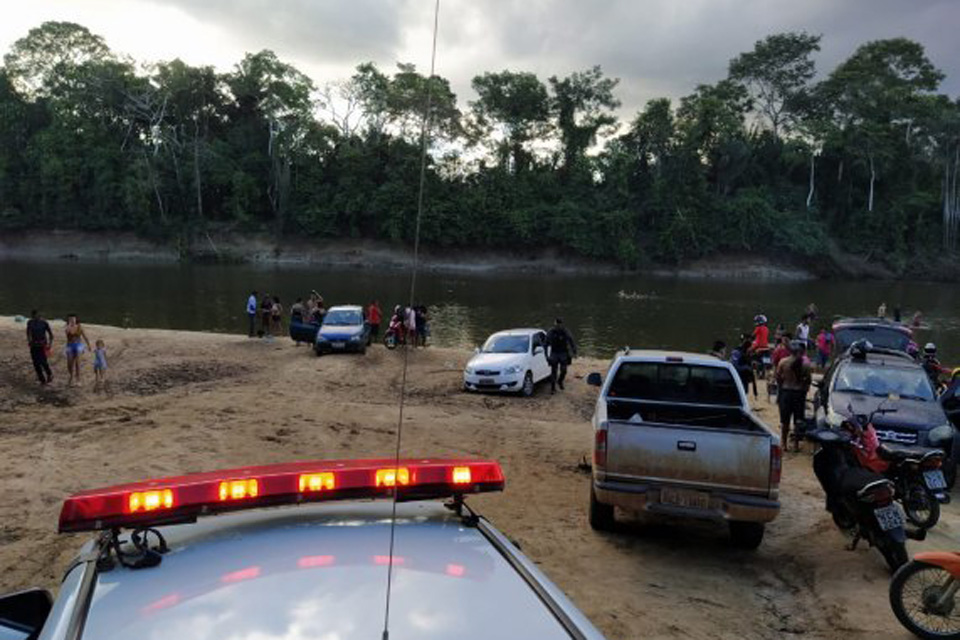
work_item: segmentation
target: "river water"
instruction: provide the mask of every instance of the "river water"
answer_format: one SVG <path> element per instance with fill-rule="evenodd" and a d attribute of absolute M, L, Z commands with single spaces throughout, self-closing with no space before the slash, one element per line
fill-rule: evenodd
<path fill-rule="evenodd" d="M 960 284 L 825 281 L 773 282 L 694 280 L 631 275 L 453 275 L 426 272 L 418 275 L 416 299 L 431 306 L 433 343 L 443 346 L 473 348 L 494 330 L 528 326 L 547 327 L 557 315 L 563 317 L 581 346 L 581 354 L 606 358 L 622 346 L 706 351 L 716 338 L 732 343 L 741 331 L 750 331 L 752 316 L 761 311 L 770 317 L 772 328 L 781 321 L 792 330 L 807 304 L 815 302 L 823 320 L 839 315 L 873 315 L 882 301 L 891 310 L 899 304 L 906 319 L 919 308 L 930 328 L 917 333 L 917 342 L 936 341 L 946 363 L 960 362 Z M 280 296 L 285 306 L 316 288 L 329 304 L 361 304 L 377 298 L 384 309 L 409 298 L 410 274 L 395 270 L 340 270 L 312 267 L 240 265 L 188 265 L 61 262 L 49 263 L 0 262 L 0 315 L 28 314 L 31 308 L 40 308 L 48 318 L 59 318 L 75 311 L 85 322 L 126 326 L 241 333 L 245 331 L 245 302 L 251 288 Z"/>

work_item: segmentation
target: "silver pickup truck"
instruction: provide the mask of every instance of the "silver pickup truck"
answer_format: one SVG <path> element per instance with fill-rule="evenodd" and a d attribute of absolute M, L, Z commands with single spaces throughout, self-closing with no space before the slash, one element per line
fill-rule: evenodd
<path fill-rule="evenodd" d="M 594 436 L 593 472 L 590 499 L 590 522 L 593 529 L 608 530 L 614 526 L 614 506 L 631 511 L 728 521 L 733 543 L 744 548 L 756 548 L 762 541 L 765 523 L 772 521 L 779 513 L 778 495 L 782 461 L 780 439 L 752 414 L 740 379 L 732 365 L 711 356 L 677 352 L 623 350 L 615 358 L 604 380 L 598 372 L 588 375 L 587 382 L 601 387 L 593 418 Z"/>

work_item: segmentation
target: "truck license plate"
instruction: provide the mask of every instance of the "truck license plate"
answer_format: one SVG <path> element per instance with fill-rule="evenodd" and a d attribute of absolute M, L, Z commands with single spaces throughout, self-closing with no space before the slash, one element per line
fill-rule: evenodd
<path fill-rule="evenodd" d="M 709 508 L 710 497 L 708 493 L 681 489 L 663 488 L 661 491 L 661 503 L 690 508 L 707 509 Z"/>
<path fill-rule="evenodd" d="M 898 505 L 892 504 L 888 506 L 875 509 L 874 513 L 882 531 L 889 531 L 896 528 L 902 528 L 904 525 L 904 517 Z"/>
<path fill-rule="evenodd" d="M 947 486 L 943 473 L 939 470 L 932 470 L 923 472 L 926 487 L 931 490 L 938 490 L 945 489 Z"/>

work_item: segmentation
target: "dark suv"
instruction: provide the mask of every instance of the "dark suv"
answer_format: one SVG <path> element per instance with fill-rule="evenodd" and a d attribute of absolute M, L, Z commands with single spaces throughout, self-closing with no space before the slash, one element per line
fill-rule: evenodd
<path fill-rule="evenodd" d="M 955 481 L 960 439 L 954 437 L 955 431 L 941 406 L 922 366 L 906 354 L 892 349 L 875 349 L 855 356 L 848 352 L 836 360 L 824 375 L 814 400 L 818 425 L 837 428 L 850 413 L 867 416 L 880 405 L 895 411 L 885 414 L 877 414 L 874 419 L 874 426 L 881 441 L 892 443 L 942 448 L 948 454 L 942 469 L 951 488 Z"/>

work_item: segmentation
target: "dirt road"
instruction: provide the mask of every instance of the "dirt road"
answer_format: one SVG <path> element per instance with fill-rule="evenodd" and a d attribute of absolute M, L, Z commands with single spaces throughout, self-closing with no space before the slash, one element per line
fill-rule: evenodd
<path fill-rule="evenodd" d="M 611 639 L 646 638 L 905 638 L 885 599 L 889 576 L 879 554 L 865 546 L 852 553 L 824 513 L 808 454 L 789 454 L 784 464 L 783 512 L 756 553 L 731 549 L 722 526 L 630 519 L 617 534 L 596 534 L 586 522 L 588 478 L 576 465 L 589 451 L 593 393 L 581 377 L 605 363 L 578 359 L 567 391 L 552 398 L 544 388 L 531 399 L 467 395 L 459 392 L 460 371 L 469 353 L 431 348 L 411 353 L 403 438 L 404 455 L 472 455 L 500 459 L 508 481 L 503 495 L 478 496 L 470 501 L 513 538 Z M 390 455 L 395 441 L 402 354 L 375 347 L 365 356 L 314 357 L 309 349 L 281 340 L 272 343 L 235 336 L 89 326 L 88 335 L 106 340 L 110 361 L 110 388 L 95 394 L 88 355 L 82 388 L 68 389 L 62 355 L 54 356 L 55 385 L 41 390 L 34 380 L 21 325 L 6 317 L 0 323 L 0 590 L 39 584 L 54 588 L 63 569 L 84 538 L 55 534 L 61 499 L 75 490 L 154 476 L 295 459 Z M 926 542 L 909 548 L 954 548 L 960 521 L 956 507 L 947 505 L 942 523 Z M 766 422 L 774 422 L 772 407 L 762 398 L 756 405 Z M 62 323 L 53 327 L 62 348 Z"/>

